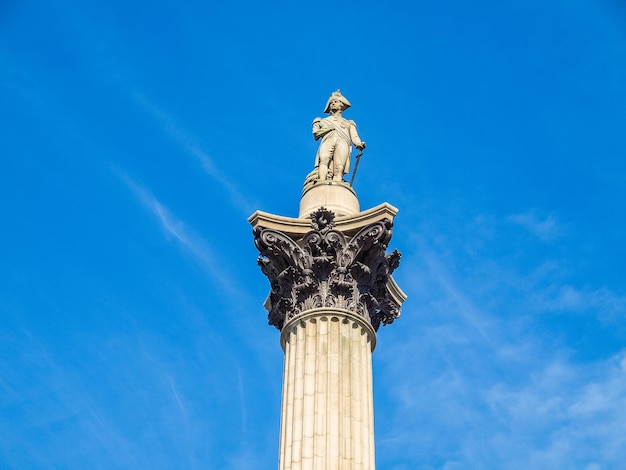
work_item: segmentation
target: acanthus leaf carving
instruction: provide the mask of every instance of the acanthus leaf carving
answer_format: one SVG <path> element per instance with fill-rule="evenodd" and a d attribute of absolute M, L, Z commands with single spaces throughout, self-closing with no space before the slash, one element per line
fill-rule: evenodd
<path fill-rule="evenodd" d="M 258 227 L 254 230 L 255 243 L 260 253 L 258 263 L 270 283 L 268 322 L 280 330 L 288 319 L 308 310 L 323 307 L 347 309 L 368 318 L 374 328 L 391 323 L 400 315 L 400 303 L 389 293 L 388 284 L 391 274 L 399 264 L 400 254 L 396 249 L 387 256 L 385 252 L 391 237 L 392 221 L 387 219 L 367 225 L 348 241 L 343 233 L 334 229 L 334 213 L 322 207 L 312 215 L 312 230 L 296 241 L 280 231 Z"/>

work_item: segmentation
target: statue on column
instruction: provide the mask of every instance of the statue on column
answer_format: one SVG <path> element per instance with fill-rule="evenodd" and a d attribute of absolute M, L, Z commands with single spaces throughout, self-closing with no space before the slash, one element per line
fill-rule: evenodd
<path fill-rule="evenodd" d="M 350 102 L 338 90 L 329 97 L 324 112 L 331 115 L 325 118 L 316 118 L 313 122 L 313 135 L 316 141 L 321 139 L 315 162 L 315 169 L 306 178 L 305 187 L 312 183 L 329 181 L 339 182 L 343 181 L 343 175 L 348 173 L 350 168 L 350 156 L 352 144 L 361 151 L 367 146 L 358 135 L 355 122 L 342 117 L 342 112 L 351 106 Z"/>

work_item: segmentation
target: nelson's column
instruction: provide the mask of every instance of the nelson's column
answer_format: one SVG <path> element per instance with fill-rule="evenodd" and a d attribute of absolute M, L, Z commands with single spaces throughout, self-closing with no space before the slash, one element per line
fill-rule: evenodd
<path fill-rule="evenodd" d="M 338 91 L 331 95 L 324 111 L 330 117 L 314 119 L 313 134 L 315 140 L 321 139 L 313 171 L 306 177 L 298 217 L 292 218 L 257 211 L 248 219 L 253 227 L 254 241 L 260 253 L 258 263 L 270 282 L 270 293 L 265 303 L 269 322 L 281 331 L 280 342 L 285 354 L 279 452 L 279 470 L 306 469 L 334 470 L 341 469 L 375 469 L 374 451 L 372 358 L 378 326 L 389 324 L 399 317 L 401 305 L 406 297 L 390 275 L 399 264 L 400 254 L 397 250 L 386 254 L 397 209 L 386 203 L 362 212 L 352 184 L 344 181 L 343 176 L 349 172 L 351 146 L 355 146 L 360 152 L 356 159 L 355 168 L 366 145 L 358 136 L 355 123 L 341 116 L 351 103 Z"/>

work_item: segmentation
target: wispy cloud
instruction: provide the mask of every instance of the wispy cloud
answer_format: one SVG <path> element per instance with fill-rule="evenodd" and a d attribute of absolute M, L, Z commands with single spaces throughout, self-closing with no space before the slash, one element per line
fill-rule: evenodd
<path fill-rule="evenodd" d="M 0 400 L 1 408 L 20 410 L 19 415 L 25 426 L 17 426 L 0 418 L 0 428 L 5 430 L 12 429 L 16 432 L 5 433 L 0 453 L 4 463 L 12 467 L 10 455 L 17 449 L 27 447 L 30 453 L 29 458 L 33 465 L 42 468 L 53 466 L 72 466 L 70 462 L 89 462 L 93 457 L 93 448 L 101 449 L 98 465 L 122 466 L 135 465 L 141 460 L 136 457 L 141 453 L 130 436 L 125 433 L 120 425 L 103 408 L 103 403 L 98 401 L 91 387 L 94 363 L 82 358 L 70 364 L 62 359 L 30 331 L 22 330 L 2 339 L 5 347 L 13 349 L 14 357 L 20 364 L 19 370 L 6 369 L 0 360 L 0 370 L 4 379 L 22 392 L 17 396 Z M 48 446 L 32 445 L 34 439 L 43 439 Z M 54 446 L 58 452 L 51 456 L 48 445 Z"/>
<path fill-rule="evenodd" d="M 146 209 L 155 216 L 167 236 L 172 238 L 191 254 L 193 258 L 206 270 L 223 291 L 235 296 L 241 296 L 237 293 L 236 285 L 226 274 L 217 254 L 211 248 L 204 239 L 183 221 L 178 218 L 173 214 L 149 191 L 134 181 L 121 170 L 114 168 L 114 172 L 127 186 Z"/>
<path fill-rule="evenodd" d="M 499 461 L 506 463 L 504 468 L 586 468 L 594 464 L 617 466 L 623 461 L 626 441 L 623 424 L 626 419 L 626 370 L 624 362 L 625 351 L 609 359 L 589 364 L 576 364 L 571 361 L 560 359 L 549 362 L 532 375 L 529 381 L 520 388 L 501 382 L 491 387 L 485 395 L 492 409 L 499 412 L 508 424 L 508 430 L 491 436 L 487 439 Z"/>
<path fill-rule="evenodd" d="M 525 213 L 510 215 L 507 220 L 512 223 L 523 227 L 531 233 L 543 241 L 552 241 L 559 237 L 563 229 L 553 214 L 550 214 L 544 217 L 539 217 L 533 210 Z"/>
<path fill-rule="evenodd" d="M 120 178 L 145 209 L 154 216 L 165 237 L 175 242 L 200 265 L 211 278 L 215 285 L 212 289 L 215 295 L 219 295 L 229 300 L 226 310 L 222 312 L 221 322 L 225 323 L 231 321 L 236 322 L 252 305 L 254 309 L 262 308 L 258 298 L 252 299 L 246 289 L 242 289 L 242 284 L 230 270 L 232 264 L 227 257 L 229 253 L 222 250 L 214 250 L 201 235 L 181 219 L 177 217 L 147 189 L 135 181 L 124 172 L 116 167 L 112 167 L 112 171 Z M 276 349 L 271 340 L 261 340 L 256 337 L 256 325 L 245 322 L 238 322 L 235 330 L 230 333 L 236 335 L 241 343 L 258 355 L 261 361 L 268 357 L 267 351 Z M 211 323 L 215 321 L 208 316 L 206 311 L 199 312 L 195 306 L 186 304 L 185 294 L 181 292 L 181 301 L 186 312 L 193 317 L 198 326 L 206 327 L 206 322 Z M 249 399 L 245 392 L 244 384 L 241 380 L 239 384 L 240 399 L 245 400 Z M 246 410 L 242 417 L 242 429 L 246 429 Z M 238 299 L 233 304 L 232 299 Z M 238 377 L 243 378 L 243 373 Z"/>
<path fill-rule="evenodd" d="M 545 312 L 585 314 L 592 314 L 595 318 L 608 323 L 622 321 L 626 318 L 626 296 L 616 293 L 605 287 L 594 289 L 585 286 L 577 287 L 569 284 L 551 283 L 543 289 L 537 288 L 528 294 L 528 306 L 533 310 L 539 312 Z"/>
<path fill-rule="evenodd" d="M 411 235 L 413 253 L 403 259 L 404 274 L 403 287 L 411 296 L 403 317 L 404 327 L 380 339 L 374 362 L 385 365 L 377 369 L 376 383 L 391 384 L 378 392 L 379 400 L 395 404 L 393 414 L 377 415 L 378 445 L 382 453 L 389 456 L 390 468 L 413 468 L 414 462 L 424 462 L 424 468 L 608 468 L 617 467 L 626 456 L 623 424 L 626 420 L 626 348 L 611 356 L 582 361 L 572 354 L 572 345 L 565 340 L 546 336 L 545 325 L 551 321 L 545 312 L 586 312 L 590 321 L 615 323 L 626 314 L 626 298 L 604 286 L 594 287 L 579 285 L 567 275 L 568 263 L 551 252 L 528 251 L 528 270 L 500 261 L 508 249 L 517 256 L 521 253 L 518 244 L 496 246 L 491 252 L 485 240 L 507 240 L 511 221 L 529 230 L 542 242 L 564 234 L 553 216 L 542 219 L 522 216 L 499 221 L 492 217 L 489 230 L 478 233 L 472 225 L 471 237 L 466 237 L 465 228 L 448 233 L 438 229 L 432 243 L 424 232 Z"/>
<path fill-rule="evenodd" d="M 489 348 L 485 349 L 484 336 L 462 321 L 469 316 L 461 311 L 445 311 L 447 303 L 430 302 L 432 310 L 421 313 L 440 318 L 440 322 L 412 322 L 413 333 L 379 347 L 377 361 L 384 363 L 374 381 L 386 384 L 386 389 L 378 403 L 388 401 L 395 404 L 395 412 L 389 416 L 377 415 L 377 422 L 385 427 L 385 433 L 377 433 L 377 441 L 384 455 L 403 455 L 397 462 L 443 462 L 435 468 L 583 468 L 595 462 L 618 467 L 626 454 L 624 431 L 626 394 L 626 350 L 611 358 L 588 363 L 575 362 L 565 349 L 553 349 L 531 331 L 523 332 L 491 314 L 484 306 L 474 306 L 469 317 L 489 326 Z"/>
<path fill-rule="evenodd" d="M 163 110 L 141 93 L 134 93 L 133 98 L 134 102 L 147 112 L 157 123 L 160 128 L 174 141 L 184 149 L 187 154 L 199 162 L 205 173 L 224 189 L 229 196 L 232 204 L 246 216 L 252 213 L 254 209 L 254 203 L 249 200 L 227 174 L 220 170 L 213 160 L 200 146 L 197 139 L 175 121 L 174 117 Z"/>

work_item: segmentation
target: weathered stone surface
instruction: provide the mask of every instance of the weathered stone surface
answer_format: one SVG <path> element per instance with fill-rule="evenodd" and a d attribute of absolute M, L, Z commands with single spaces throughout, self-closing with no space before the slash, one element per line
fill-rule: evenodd
<path fill-rule="evenodd" d="M 311 214 L 321 207 L 324 207 L 334 212 L 337 217 L 346 216 L 351 216 L 359 213 L 359 202 L 355 192 L 351 186 L 345 182 L 341 182 L 325 181 L 304 188 L 299 209 L 299 218 L 309 218 Z"/>
<path fill-rule="evenodd" d="M 253 231 L 256 245 L 261 255 L 258 260 L 260 267 L 269 280 L 271 289 L 267 305 L 269 323 L 280 329 L 290 319 L 309 310 L 320 308 L 344 309 L 356 313 L 369 321 L 376 331 L 379 326 L 391 323 L 400 316 L 400 308 L 405 296 L 392 279 L 391 274 L 399 264 L 401 254 L 396 250 L 386 255 L 386 250 L 392 234 L 392 220 L 387 218 L 366 225 L 350 238 L 334 228 L 336 215 L 323 207 L 310 215 L 312 230 L 296 240 L 278 230 L 256 226 Z"/>
<path fill-rule="evenodd" d="M 282 407 L 279 458 L 279 470 L 311 469 L 354 470 L 373 470 L 375 466 L 372 379 L 372 356 L 376 335 L 370 323 L 361 316 L 341 309 L 314 309 L 294 318 L 286 323 L 281 333 L 281 344 L 285 353 L 285 372 L 283 378 L 283 403 Z"/>

